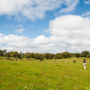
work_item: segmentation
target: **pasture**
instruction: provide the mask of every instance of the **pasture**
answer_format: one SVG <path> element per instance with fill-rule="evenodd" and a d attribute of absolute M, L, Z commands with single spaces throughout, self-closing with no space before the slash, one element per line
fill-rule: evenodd
<path fill-rule="evenodd" d="M 0 90 L 90 90 L 90 59 L 87 58 L 87 68 L 88 69 L 84 70 L 83 67 L 82 59 L 84 58 L 68 58 L 66 59 L 59 59 L 47 60 L 41 61 L 37 60 L 33 60 L 25 61 L 27 60 L 20 61 L 16 61 L 0 60 Z M 76 63 L 73 62 L 73 60 L 76 60 Z"/>

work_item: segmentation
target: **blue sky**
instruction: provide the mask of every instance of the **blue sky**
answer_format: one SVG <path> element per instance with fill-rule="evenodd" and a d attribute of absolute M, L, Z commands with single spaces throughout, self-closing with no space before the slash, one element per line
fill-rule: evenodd
<path fill-rule="evenodd" d="M 53 43 L 53 41 L 51 42 L 47 39 L 49 39 L 55 36 L 53 33 L 53 29 L 57 31 L 59 28 L 55 29 L 57 28 L 52 24 L 52 22 L 55 23 L 57 22 L 53 22 L 58 18 L 63 18 L 62 17 L 71 15 L 75 16 L 79 16 L 83 18 L 84 19 L 88 18 L 89 21 L 90 17 L 90 0 L 55 0 L 25 0 L 27 1 L 21 0 L 0 0 L 0 33 L 4 35 L 0 37 L 3 42 L 5 38 L 9 38 L 4 41 L 6 42 L 1 43 L 1 49 L 16 50 L 26 51 L 24 49 L 25 48 L 21 48 L 20 45 L 12 46 L 14 45 L 9 45 L 8 40 L 10 37 L 11 36 L 12 38 L 16 36 L 17 36 L 17 38 L 23 37 L 36 42 L 33 42 L 39 44 L 41 45 L 39 46 L 36 45 L 35 49 L 31 47 L 34 45 L 29 45 L 27 51 L 36 52 L 36 50 L 38 51 L 41 52 L 56 52 L 69 51 L 73 52 L 74 50 L 69 47 L 65 47 L 69 49 L 61 48 L 60 49 L 62 50 L 58 50 L 59 45 L 61 45 L 57 43 L 58 45 L 52 45 L 52 48 L 55 47 L 55 50 L 50 49 L 46 50 L 45 51 L 46 46 L 42 46 L 42 43 L 46 43 L 45 44 L 47 43 L 42 41 L 45 40 L 47 40 L 49 44 Z M 76 47 L 78 52 L 79 51 L 89 49 L 89 47 L 87 48 L 83 48 L 86 45 L 82 44 L 82 48 L 78 48 L 77 47 L 76 45 L 72 47 Z M 41 38 L 39 40 L 38 42 L 34 40 L 38 40 L 37 38 Z M 63 46 L 67 46 L 66 42 L 62 44 L 64 44 L 66 44 Z M 12 39 L 11 42 L 15 40 L 16 39 Z M 13 42 L 13 43 L 17 42 L 18 44 L 18 41 Z M 73 18 L 71 22 L 73 23 Z M 63 40 L 59 42 L 62 43 Z M 43 47 L 45 49 L 40 49 Z M 5 44 L 5 47 L 2 45 Z M 23 42 L 22 40 L 19 42 Z M 57 38 L 61 38 L 61 35 L 60 37 Z M 66 20 L 68 18 L 67 16 Z M 62 21 L 63 23 L 62 19 L 60 19 Z M 63 28 L 62 31 L 64 31 Z M 61 31 L 61 30 L 59 31 L 60 33 Z M 26 43 L 25 45 L 27 46 Z M 60 23 L 61 25 L 61 22 Z M 41 39 L 43 40 L 40 40 Z"/>
<path fill-rule="evenodd" d="M 1 25 L 0 29 L 0 33 L 9 34 L 19 34 L 27 36 L 32 38 L 36 38 L 34 37 L 41 35 L 39 34 L 44 34 L 48 36 L 48 33 L 44 33 L 45 31 L 43 30 L 47 30 L 49 28 L 49 24 L 50 20 L 52 20 L 56 18 L 58 16 L 69 14 L 78 15 L 83 15 L 81 14 L 86 13 L 90 11 L 90 5 L 86 4 L 85 3 L 84 1 L 86 0 L 80 0 L 77 5 L 75 10 L 74 10 L 70 12 L 64 13 L 60 13 L 60 10 L 66 7 L 67 6 L 62 5 L 62 8 L 57 8 L 56 10 L 50 11 L 46 11 L 45 13 L 45 17 L 42 19 L 38 19 L 38 18 L 33 21 L 34 20 L 27 19 L 25 16 L 23 20 L 23 17 L 21 17 L 21 21 L 16 20 L 15 17 L 16 16 L 1 15 L 0 18 L 0 27 Z M 22 27 L 24 30 L 24 32 L 22 33 L 15 33 L 15 29 L 16 30 L 20 28 L 19 25 L 22 25 Z"/>

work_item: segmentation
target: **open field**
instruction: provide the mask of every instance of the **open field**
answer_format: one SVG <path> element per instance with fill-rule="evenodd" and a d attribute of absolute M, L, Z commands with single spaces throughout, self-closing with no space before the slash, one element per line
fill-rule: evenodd
<path fill-rule="evenodd" d="M 12 61 L 0 60 L 0 90 L 90 90 L 90 59 L 87 59 L 87 70 L 84 70 L 83 67 L 82 58 L 77 58 L 79 59 L 73 58 L 70 58 L 66 59 L 50 60 L 38 61 L 40 60 L 28 61 Z M 75 63 L 73 63 L 73 60 L 77 60 L 77 62 Z"/>

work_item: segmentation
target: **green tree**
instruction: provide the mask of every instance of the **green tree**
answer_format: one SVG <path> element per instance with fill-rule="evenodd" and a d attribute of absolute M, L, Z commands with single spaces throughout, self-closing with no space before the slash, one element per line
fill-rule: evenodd
<path fill-rule="evenodd" d="M 18 56 L 19 58 L 19 53 L 16 51 L 12 51 L 8 53 L 11 55 L 9 56 L 15 58 L 17 61 Z"/>
<path fill-rule="evenodd" d="M 89 56 L 89 51 L 83 51 L 81 54 L 82 57 L 87 57 L 88 54 Z"/>
<path fill-rule="evenodd" d="M 44 56 L 46 59 L 53 59 L 54 58 L 54 54 L 49 53 L 45 53 Z"/>
<path fill-rule="evenodd" d="M 29 61 L 29 58 L 33 58 L 33 53 L 24 53 L 24 55 Z"/>
<path fill-rule="evenodd" d="M 6 50 L 0 50 L 0 56 L 5 56 L 7 52 Z"/>
<path fill-rule="evenodd" d="M 81 55 L 80 53 L 75 53 L 74 56 L 78 58 L 82 56 Z"/>

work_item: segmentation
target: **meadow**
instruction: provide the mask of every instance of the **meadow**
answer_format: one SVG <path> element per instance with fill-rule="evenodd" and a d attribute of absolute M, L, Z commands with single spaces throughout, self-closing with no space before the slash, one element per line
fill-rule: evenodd
<path fill-rule="evenodd" d="M 44 60 L 45 61 L 34 60 L 30 59 L 29 61 L 25 60 L 19 61 L 18 59 L 18 61 L 0 60 L 0 90 L 90 90 L 90 60 L 88 57 L 87 60 L 87 68 L 85 71 L 83 67 L 83 61 L 82 63 L 83 58 L 68 58 L 66 59 L 62 59 Z M 76 63 L 73 62 L 73 60 L 76 60 Z"/>

